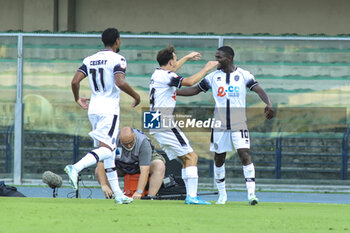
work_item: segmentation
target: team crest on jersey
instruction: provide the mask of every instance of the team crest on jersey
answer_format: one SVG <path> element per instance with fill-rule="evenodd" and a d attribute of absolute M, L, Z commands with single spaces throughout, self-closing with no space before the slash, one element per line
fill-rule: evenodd
<path fill-rule="evenodd" d="M 217 81 L 221 81 L 221 77 L 217 77 Z"/>
<path fill-rule="evenodd" d="M 238 76 L 240 75 L 235 75 L 234 78 L 235 81 L 238 81 L 240 77 Z"/>

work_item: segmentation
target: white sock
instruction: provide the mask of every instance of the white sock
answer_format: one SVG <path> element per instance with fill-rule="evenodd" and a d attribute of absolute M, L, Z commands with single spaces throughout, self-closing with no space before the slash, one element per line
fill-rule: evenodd
<path fill-rule="evenodd" d="M 186 176 L 188 181 L 188 192 L 187 190 L 188 195 L 192 197 L 196 197 L 197 196 L 198 182 L 198 170 L 196 166 L 185 167 Z"/>
<path fill-rule="evenodd" d="M 113 152 L 109 149 L 105 147 L 100 147 L 98 148 L 93 150 L 88 153 L 80 160 L 75 164 L 74 163 L 74 168 L 79 172 L 85 168 L 86 168 L 97 163 L 98 161 L 102 161 L 107 158 L 111 156 Z"/>
<path fill-rule="evenodd" d="M 109 183 L 112 190 L 116 196 L 124 194 L 120 188 L 119 184 L 117 171 L 115 169 L 115 153 L 113 153 L 113 155 L 109 158 L 104 160 L 104 167 L 106 171 L 106 175 Z"/>
<path fill-rule="evenodd" d="M 214 163 L 214 176 L 216 184 L 219 194 L 220 195 L 226 195 L 225 180 L 225 162 L 221 167 L 217 167 Z"/>
<path fill-rule="evenodd" d="M 248 194 L 248 198 L 251 195 L 255 195 L 255 169 L 253 163 L 250 164 L 245 166 L 243 166 L 243 171 L 246 182 L 246 186 Z"/>
<path fill-rule="evenodd" d="M 111 171 L 113 172 L 106 172 L 106 175 L 109 183 L 111 187 L 113 192 L 115 195 L 119 195 L 123 194 L 122 190 L 121 190 L 119 185 L 118 176 L 116 171 Z"/>
<path fill-rule="evenodd" d="M 186 176 L 186 172 L 185 168 L 182 168 L 181 171 L 182 178 L 184 182 L 186 189 L 186 197 L 188 194 L 188 180 Z"/>

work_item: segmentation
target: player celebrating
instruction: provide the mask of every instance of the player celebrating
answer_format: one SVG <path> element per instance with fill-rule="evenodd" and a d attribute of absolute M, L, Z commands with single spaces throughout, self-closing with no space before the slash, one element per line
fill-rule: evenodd
<path fill-rule="evenodd" d="M 207 72 L 208 72 L 219 63 L 215 61 L 209 61 L 202 70 L 192 76 L 185 78 L 179 76 L 175 73 L 187 60 L 198 60 L 201 56 L 198 52 L 193 52 L 189 54 L 177 61 L 174 47 L 168 45 L 168 47 L 158 52 L 157 59 L 160 67 L 155 70 L 152 76 L 150 86 L 150 109 L 154 111 L 162 109 L 167 109 L 167 113 L 172 115 L 176 104 L 176 89 L 182 86 L 192 86 L 203 78 Z M 203 200 L 197 196 L 198 180 L 198 174 L 197 163 L 198 157 L 194 152 L 187 138 L 179 128 L 175 127 L 168 130 L 156 132 L 151 132 L 164 152 L 166 153 L 170 160 L 179 157 L 183 164 L 182 175 L 186 188 L 187 196 L 185 202 L 187 204 L 209 204 L 211 203 Z"/>
<path fill-rule="evenodd" d="M 251 73 L 233 65 L 234 52 L 232 48 L 228 46 L 223 46 L 218 49 L 216 53 L 216 59 L 219 63 L 218 70 L 209 74 L 196 86 L 178 91 L 176 95 L 183 96 L 192 96 L 212 89 L 212 94 L 215 101 L 215 106 L 214 119 L 222 121 L 222 127 L 218 129 L 216 128 L 212 129 L 210 151 L 215 152 L 214 161 L 215 161 L 214 172 L 216 183 L 219 193 L 219 197 L 216 204 L 225 204 L 227 200 L 227 195 L 225 187 L 225 164 L 226 152 L 232 151 L 232 143 L 239 156 L 243 166 L 243 171 L 247 187 L 249 204 L 254 205 L 258 204 L 258 200 L 255 195 L 255 169 L 249 154 L 250 142 L 246 121 L 245 109 L 246 105 L 246 87 L 257 93 L 262 101 L 266 104 L 265 111 L 265 115 L 267 119 L 271 119 L 274 114 L 271 102 L 266 92 L 260 86 Z"/>
<path fill-rule="evenodd" d="M 119 186 L 117 173 L 115 166 L 115 156 L 116 138 L 118 134 L 120 114 L 119 104 L 120 98 L 120 89 L 135 99 L 132 107 L 137 106 L 140 102 L 140 97 L 129 85 L 125 80 L 125 73 L 127 65 L 125 58 L 118 54 L 121 42 L 118 30 L 114 28 L 108 28 L 102 34 L 102 42 L 104 43 L 105 49 L 98 52 L 84 59 L 83 64 L 76 73 L 72 81 L 72 89 L 75 100 L 83 109 L 88 109 L 88 116 L 92 126 L 92 130 L 89 134 L 94 140 L 94 146 L 98 148 L 92 150 L 88 153 L 79 161 L 73 165 L 67 165 L 64 170 L 68 174 L 71 184 L 76 191 L 78 188 L 78 173 L 85 168 L 95 164 L 100 161 L 104 161 L 104 166 L 108 181 L 115 195 L 115 204 L 128 204 L 134 200 L 124 195 Z M 79 97 L 80 83 L 88 75 L 91 92 L 91 99 Z"/>

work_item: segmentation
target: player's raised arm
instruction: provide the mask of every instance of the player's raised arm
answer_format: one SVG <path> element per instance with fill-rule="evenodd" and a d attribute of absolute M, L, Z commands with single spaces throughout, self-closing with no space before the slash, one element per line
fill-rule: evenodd
<path fill-rule="evenodd" d="M 189 77 L 185 78 L 182 79 L 182 86 L 191 86 L 195 84 L 201 80 L 208 72 L 216 66 L 218 65 L 218 62 L 216 61 L 209 61 L 199 72 Z"/>
<path fill-rule="evenodd" d="M 271 102 L 269 97 L 265 91 L 260 85 L 257 85 L 253 87 L 252 90 L 258 94 L 260 98 L 266 105 L 264 112 L 265 113 L 265 117 L 269 120 L 273 118 L 274 116 L 274 110 Z"/>
<path fill-rule="evenodd" d="M 85 74 L 80 71 L 77 71 L 72 80 L 71 85 L 71 86 L 75 101 L 84 109 L 88 109 L 88 105 L 87 101 L 89 101 L 89 98 L 83 98 L 79 97 L 80 83 L 86 76 Z"/>
<path fill-rule="evenodd" d="M 130 96 L 134 98 L 134 102 L 132 106 L 132 107 L 136 107 L 140 102 L 140 97 L 138 93 L 129 85 L 125 79 L 125 75 L 122 73 L 116 73 L 115 76 L 115 83 L 119 88 Z"/>
<path fill-rule="evenodd" d="M 184 63 L 189 60 L 199 60 L 201 58 L 201 54 L 197 52 L 192 52 L 188 54 L 182 58 L 178 60 L 176 65 L 174 69 L 174 73 L 175 72 L 180 68 L 181 68 Z"/>

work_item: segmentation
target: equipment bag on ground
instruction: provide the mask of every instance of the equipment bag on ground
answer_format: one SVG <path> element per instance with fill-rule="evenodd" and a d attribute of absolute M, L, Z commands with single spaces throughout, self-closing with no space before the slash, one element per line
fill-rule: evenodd
<path fill-rule="evenodd" d="M 18 197 L 26 197 L 26 196 L 19 192 L 16 187 L 10 186 L 5 185 L 4 181 L 0 181 L 0 196 Z"/>

